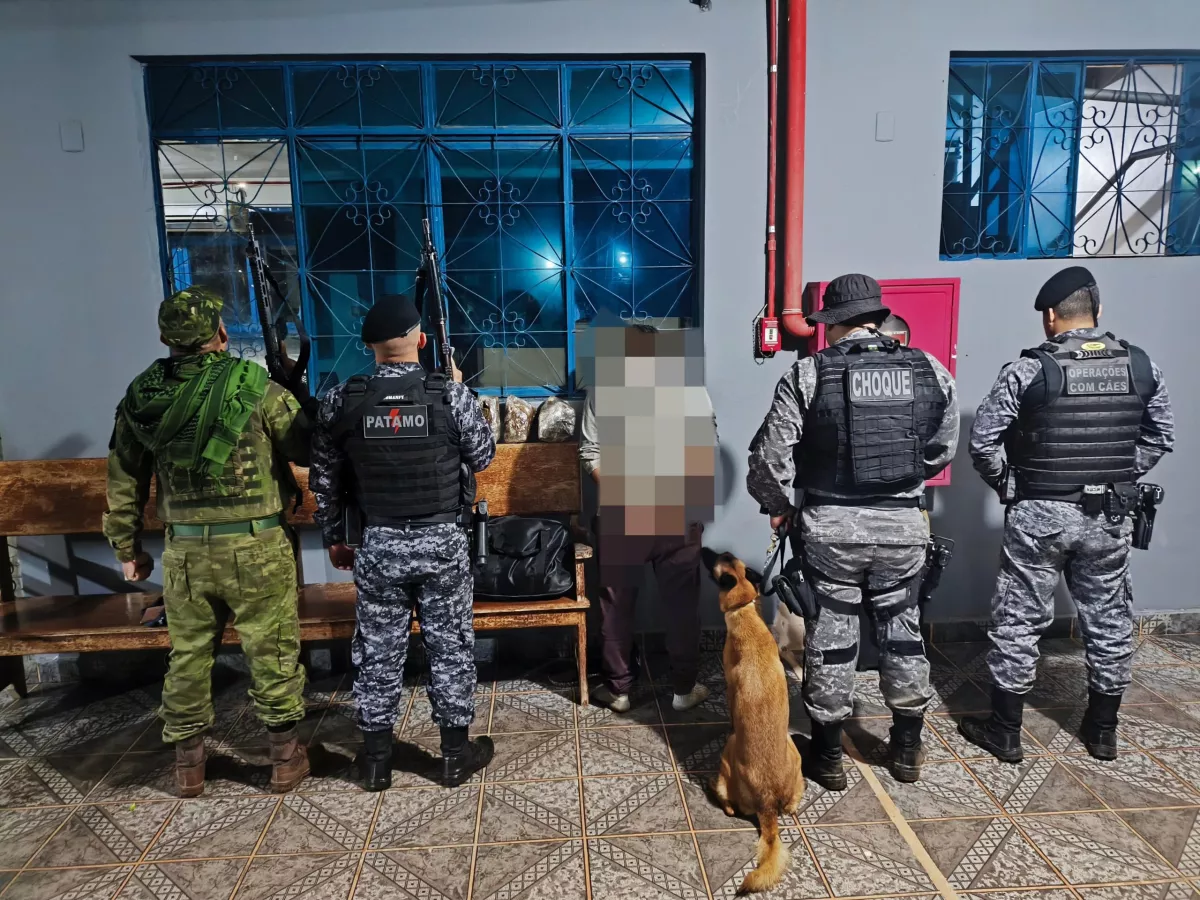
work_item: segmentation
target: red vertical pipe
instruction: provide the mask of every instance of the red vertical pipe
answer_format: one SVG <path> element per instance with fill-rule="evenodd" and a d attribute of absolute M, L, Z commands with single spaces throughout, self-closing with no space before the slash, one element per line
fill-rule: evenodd
<path fill-rule="evenodd" d="M 813 334 L 814 328 L 805 321 L 803 310 L 803 285 L 801 269 L 803 249 L 803 216 L 805 137 L 806 47 L 806 0 L 787 0 L 788 12 L 786 142 L 786 189 L 784 219 L 784 296 L 780 323 L 786 332 L 796 337 L 807 338 Z"/>
<path fill-rule="evenodd" d="M 777 162 L 778 66 L 778 0 L 767 0 L 768 14 L 768 114 L 769 136 L 768 181 L 766 244 L 766 318 L 776 318 L 776 242 Z"/>

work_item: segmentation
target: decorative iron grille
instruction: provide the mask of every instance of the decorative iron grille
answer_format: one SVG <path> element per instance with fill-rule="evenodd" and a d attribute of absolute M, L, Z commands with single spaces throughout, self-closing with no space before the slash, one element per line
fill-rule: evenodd
<path fill-rule="evenodd" d="M 247 222 L 253 222 L 273 271 L 313 335 L 312 380 L 323 388 L 369 368 L 370 357 L 359 339 L 362 316 L 379 297 L 411 291 L 420 248 L 420 219 L 430 216 L 447 278 L 448 319 L 466 381 L 481 391 L 533 396 L 574 391 L 573 332 L 602 305 L 615 309 L 626 319 L 699 323 L 698 291 L 700 162 L 692 133 L 696 114 L 694 63 L 676 61 L 375 62 L 146 62 L 146 87 L 159 190 L 165 285 L 169 291 L 192 283 L 209 285 L 225 295 L 234 351 L 253 357 L 261 353 L 261 339 L 244 252 Z"/>
<path fill-rule="evenodd" d="M 950 65 L 947 110 L 941 252 L 946 259 L 1200 255 L 1200 61 L 1200 57 L 986 59 L 955 56 Z"/>

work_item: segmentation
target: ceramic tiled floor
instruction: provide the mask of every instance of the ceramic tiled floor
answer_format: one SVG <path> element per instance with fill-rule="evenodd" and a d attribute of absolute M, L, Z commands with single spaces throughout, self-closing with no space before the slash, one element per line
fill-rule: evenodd
<path fill-rule="evenodd" d="M 681 715 L 671 711 L 663 661 L 652 657 L 630 716 L 577 707 L 571 689 L 554 685 L 543 670 L 505 672 L 480 683 L 476 731 L 493 734 L 498 754 L 485 774 L 455 791 L 442 790 L 430 781 L 437 741 L 422 688 L 410 691 L 398 735 L 404 743 L 393 791 L 368 796 L 352 780 L 357 738 L 345 678 L 314 682 L 304 732 L 313 747 L 314 776 L 295 794 L 279 798 L 266 793 L 265 736 L 248 708 L 242 682 L 221 685 L 206 795 L 182 803 L 172 796 L 172 753 L 158 741 L 153 689 L 104 696 L 82 688 L 47 688 L 0 712 L 0 886 L 4 900 L 226 900 L 374 900 L 393 897 L 420 900 L 696 900 L 732 897 L 755 853 L 754 823 L 727 818 L 709 802 L 704 790 L 724 743 L 728 716 L 718 653 L 709 651 L 702 670 L 714 693 L 700 709 Z M 850 767 L 848 791 L 831 795 L 810 784 L 799 812 L 781 822 L 793 859 L 786 881 L 771 898 L 936 897 L 938 872 L 958 895 L 983 900 L 1200 900 L 1200 635 L 1143 638 L 1123 720 L 1120 758 L 1106 765 L 1090 760 L 1074 736 L 1086 694 L 1082 650 L 1072 640 L 1045 641 L 1040 681 L 1026 718 L 1027 760 L 1018 767 L 1001 765 L 958 738 L 952 717 L 986 707 L 989 686 L 983 644 L 958 644 L 933 647 L 937 712 L 928 718 L 929 764 L 919 785 L 898 785 L 881 765 L 889 722 L 873 675 L 861 675 L 851 739 L 887 796 L 883 801 L 859 768 Z M 931 874 L 888 813 L 897 809 L 938 870 Z M 793 725 L 800 736 L 809 728 L 793 683 Z"/>

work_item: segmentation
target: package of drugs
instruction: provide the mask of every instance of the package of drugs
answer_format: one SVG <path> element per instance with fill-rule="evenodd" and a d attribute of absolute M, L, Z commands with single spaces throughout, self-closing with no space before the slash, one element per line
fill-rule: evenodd
<path fill-rule="evenodd" d="M 534 414 L 534 409 L 531 404 L 519 397 L 511 396 L 506 398 L 505 405 L 504 437 L 507 443 L 523 443 L 529 440 Z"/>
<path fill-rule="evenodd" d="M 544 442 L 563 442 L 571 440 L 575 436 L 576 416 L 573 406 L 568 402 L 556 397 L 550 397 L 542 403 L 538 410 L 537 418 L 538 440 Z"/>

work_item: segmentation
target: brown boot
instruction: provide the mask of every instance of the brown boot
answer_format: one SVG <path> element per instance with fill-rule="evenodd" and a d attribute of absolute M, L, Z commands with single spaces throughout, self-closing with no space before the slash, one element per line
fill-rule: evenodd
<path fill-rule="evenodd" d="M 270 757 L 273 767 L 270 786 L 273 793 L 286 793 L 296 787 L 311 771 L 306 749 L 299 741 L 297 730 L 294 726 L 285 731 L 268 733 L 270 744 Z"/>
<path fill-rule="evenodd" d="M 205 779 L 206 750 L 203 735 L 197 735 L 175 744 L 176 756 L 176 777 L 178 790 L 181 797 L 187 798 L 199 796 L 204 791 Z"/>

